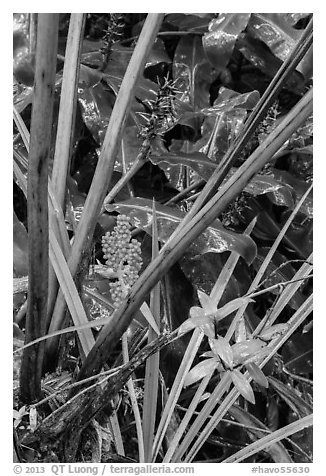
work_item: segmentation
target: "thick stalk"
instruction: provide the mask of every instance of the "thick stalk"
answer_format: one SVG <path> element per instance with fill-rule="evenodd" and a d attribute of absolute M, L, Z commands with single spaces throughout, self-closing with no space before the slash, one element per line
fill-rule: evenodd
<path fill-rule="evenodd" d="M 67 173 L 69 165 L 74 129 L 75 117 L 77 98 L 77 89 L 78 83 L 80 54 L 83 36 L 85 19 L 85 15 L 80 13 L 71 13 L 65 58 L 58 121 L 55 152 L 52 174 L 52 179 L 53 187 L 56 193 L 56 200 L 63 210 L 64 205 Z"/>
<path fill-rule="evenodd" d="M 46 330 L 46 320 L 48 291 L 49 249 L 48 226 L 48 159 L 51 142 L 52 119 L 58 34 L 58 14 L 39 14 L 38 19 L 36 61 L 36 65 L 34 85 L 34 95 L 31 126 L 31 135 L 28 168 L 27 202 L 29 245 L 29 268 L 28 307 L 26 323 L 26 335 L 25 344 L 45 335 Z M 25 349 L 23 355 L 20 380 L 21 399 L 26 402 L 33 402 L 41 396 L 41 379 L 44 351 L 44 342 Z"/>
<path fill-rule="evenodd" d="M 135 86 L 140 75 L 143 71 L 148 52 L 155 39 L 165 14 L 159 14 L 149 13 L 145 22 L 138 42 L 136 46 L 120 88 L 112 113 L 97 166 L 73 243 L 72 251 L 68 261 L 68 265 L 72 275 L 75 276 L 84 251 L 88 246 L 92 237 L 100 210 L 108 187 L 111 179 L 116 155 L 121 144 L 121 139 L 125 120 L 130 108 L 131 103 L 133 99 Z M 50 328 L 50 332 L 59 329 L 63 321 L 66 306 L 63 296 L 59 293 L 54 310 Z M 55 351 L 55 344 L 50 345 L 49 352 Z"/>

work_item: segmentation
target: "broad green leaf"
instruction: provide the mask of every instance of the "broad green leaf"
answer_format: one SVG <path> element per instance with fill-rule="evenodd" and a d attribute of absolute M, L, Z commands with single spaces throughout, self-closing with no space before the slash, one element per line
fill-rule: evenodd
<path fill-rule="evenodd" d="M 202 307 L 196 306 L 192 306 L 189 312 L 190 317 L 194 323 L 196 319 L 203 319 L 208 322 L 208 319 L 210 319 L 206 316 L 205 311 Z"/>
<path fill-rule="evenodd" d="M 205 230 L 192 244 L 187 251 L 188 256 L 195 257 L 209 252 L 220 253 L 227 251 L 235 251 L 250 263 L 256 254 L 256 246 L 253 240 L 248 236 L 235 233 L 225 229 L 219 221 L 215 220 L 212 225 Z M 120 203 L 112 204 L 106 206 L 107 211 L 116 211 L 127 214 L 131 219 L 135 226 L 142 229 L 151 235 L 152 209 L 152 204 L 151 200 L 140 198 L 133 198 Z M 158 204 L 157 209 L 158 235 L 160 240 L 164 242 L 167 241 L 185 215 L 181 210 L 174 208 Z"/>
<path fill-rule="evenodd" d="M 280 323 L 280 324 L 273 325 L 263 329 L 259 334 L 259 338 L 267 341 L 272 340 L 278 337 L 283 334 L 288 330 L 289 326 L 288 324 L 284 323 L 285 324 Z"/>
<path fill-rule="evenodd" d="M 233 356 L 232 349 L 229 343 L 226 339 L 222 337 L 218 337 L 218 339 L 209 339 L 209 343 L 212 350 L 215 354 L 217 356 L 221 358 L 224 362 L 228 368 L 232 369 L 233 365 Z"/>
<path fill-rule="evenodd" d="M 161 38 L 156 38 L 155 42 L 153 44 L 148 56 L 146 63 L 146 68 L 151 67 L 149 66 L 154 66 L 160 63 L 166 63 L 170 64 L 171 60 L 166 51 L 165 45 Z"/>
<path fill-rule="evenodd" d="M 294 201 L 292 187 L 274 179 L 271 175 L 267 174 L 257 174 L 246 186 L 244 189 L 245 192 L 249 193 L 254 196 L 265 194 L 269 194 L 268 195 L 272 202 L 279 206 L 285 206 L 293 210 L 294 205 Z"/>
<path fill-rule="evenodd" d="M 236 343 L 232 345 L 234 365 L 238 365 L 243 363 L 246 359 L 250 358 L 259 353 L 266 344 L 262 342 L 257 339 L 252 339 Z"/>
<path fill-rule="evenodd" d="M 202 32 L 207 30 L 209 22 L 215 15 L 211 13 L 173 13 L 165 15 L 164 23 L 168 23 L 176 30 L 188 31 L 189 33 L 194 32 Z"/>
<path fill-rule="evenodd" d="M 212 371 L 218 367 L 220 365 L 216 358 L 210 358 L 212 359 L 207 359 L 201 362 L 191 369 L 189 373 L 187 375 L 184 381 L 184 385 L 185 387 L 190 385 L 202 379 Z"/>
<path fill-rule="evenodd" d="M 197 35 L 190 35 L 180 39 L 174 54 L 173 67 L 173 76 L 178 79 L 176 85 L 180 93 L 180 98 L 191 106 L 193 110 L 197 110 L 209 105 L 209 88 L 216 75 L 206 57 L 203 49 L 201 37 Z"/>
<path fill-rule="evenodd" d="M 163 168 L 164 171 L 169 177 L 170 173 L 170 169 L 180 168 L 180 166 L 186 166 L 190 168 L 195 171 L 198 175 L 206 181 L 210 178 L 216 167 L 216 164 L 209 159 L 206 155 L 200 152 L 194 152 L 188 153 L 180 151 L 179 153 L 168 153 L 160 155 L 155 155 L 151 154 L 150 159 L 153 164 L 158 165 Z"/>
<path fill-rule="evenodd" d="M 123 144 L 126 170 L 129 170 L 134 162 L 139 153 L 143 140 L 139 136 L 139 129 L 136 125 L 132 125 L 124 128 L 122 144 Z M 114 166 L 114 170 L 122 173 L 123 171 L 122 146 L 117 155 Z"/>
<path fill-rule="evenodd" d="M 202 330 L 208 337 L 215 338 L 215 329 L 213 320 L 211 317 L 205 316 L 205 312 L 202 308 L 198 307 L 192 307 L 190 310 L 190 318 L 185 321 L 180 327 L 179 332 L 181 333 L 188 332 L 194 328 L 198 328 Z"/>
<path fill-rule="evenodd" d="M 265 375 L 262 370 L 258 367 L 258 365 L 253 362 L 246 364 L 246 370 L 247 368 L 249 374 L 254 381 L 261 386 L 265 388 L 268 388 L 269 384 L 267 379 Z"/>
<path fill-rule="evenodd" d="M 240 35 L 240 36 L 235 47 L 242 53 L 243 56 L 266 76 L 269 78 L 273 78 L 277 73 L 283 62 L 273 54 L 265 44 L 248 34 Z M 253 71 L 243 75 L 242 77 L 246 82 L 250 83 L 252 88 L 264 91 L 266 78 L 260 75 L 257 75 L 257 71 Z M 302 75 L 295 71 L 288 80 L 285 86 L 289 89 L 297 92 L 302 91 L 303 83 Z"/>
<path fill-rule="evenodd" d="M 289 208 L 293 209 L 295 205 L 302 197 L 306 193 L 309 188 L 311 184 L 303 180 L 297 178 L 292 174 L 286 171 L 273 168 L 271 171 L 271 174 L 274 179 L 282 183 L 288 187 L 292 187 L 295 197 L 294 205 Z M 313 218 L 313 201 L 312 192 L 311 192 L 300 208 L 300 212 L 305 214 L 308 218 Z"/>
<path fill-rule="evenodd" d="M 30 51 L 29 24 L 29 13 L 14 13 L 13 18 L 13 70 L 14 76 L 18 82 L 28 86 L 33 86 L 34 79 L 35 57 Z"/>
<path fill-rule="evenodd" d="M 197 292 L 199 300 L 203 309 L 205 312 L 206 313 L 212 313 L 216 312 L 216 305 L 211 297 L 204 292 L 200 290 L 197 291 Z"/>
<path fill-rule="evenodd" d="M 241 395 L 252 404 L 255 404 L 255 399 L 254 394 L 252 388 L 250 384 L 246 378 L 239 370 L 235 369 L 231 371 L 229 371 L 234 385 Z"/>
<path fill-rule="evenodd" d="M 108 65 L 103 75 L 103 79 L 111 88 L 115 94 L 117 94 L 121 85 L 124 76 L 131 57 L 133 53 L 134 48 L 126 47 L 119 45 L 114 45 L 112 49 L 112 54 Z M 142 76 L 140 76 L 135 91 L 135 96 L 142 101 L 155 100 L 158 88 L 157 84 Z M 135 105 L 135 101 L 133 101 L 133 106 Z"/>
<path fill-rule="evenodd" d="M 114 95 L 106 87 L 106 90 L 101 82 L 101 77 L 97 71 L 82 65 L 81 65 L 79 77 L 78 92 L 78 101 L 81 108 L 83 119 L 87 127 L 91 132 L 95 140 L 100 144 L 102 144 L 112 111 L 114 100 Z"/>
<path fill-rule="evenodd" d="M 283 13 L 253 13 L 249 21 L 247 31 L 253 37 L 266 44 L 276 57 L 283 61 L 287 58 L 302 34 L 302 31 L 294 28 L 288 18 Z M 299 64 L 297 68 L 307 79 L 311 74 L 311 66 L 310 61 L 311 52 L 308 52 L 306 56 Z"/>
<path fill-rule="evenodd" d="M 213 19 L 209 24 L 208 31 L 203 38 L 203 46 L 209 60 L 216 70 L 219 71 L 223 70 L 227 65 L 231 57 L 238 36 L 246 27 L 251 15 L 250 13 L 220 13 L 217 18 Z"/>

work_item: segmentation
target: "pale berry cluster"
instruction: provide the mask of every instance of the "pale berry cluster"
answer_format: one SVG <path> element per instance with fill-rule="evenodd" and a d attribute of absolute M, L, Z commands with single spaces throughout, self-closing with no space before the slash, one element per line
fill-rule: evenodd
<path fill-rule="evenodd" d="M 137 279 L 142 265 L 141 250 L 141 245 L 136 239 L 132 239 L 130 230 L 131 226 L 129 217 L 120 214 L 117 218 L 117 223 L 113 231 L 105 234 L 102 238 L 102 247 L 106 265 L 115 273 L 115 280 L 110 282 L 110 291 L 115 307 L 119 307 L 122 301 L 126 296 L 129 290 Z"/>

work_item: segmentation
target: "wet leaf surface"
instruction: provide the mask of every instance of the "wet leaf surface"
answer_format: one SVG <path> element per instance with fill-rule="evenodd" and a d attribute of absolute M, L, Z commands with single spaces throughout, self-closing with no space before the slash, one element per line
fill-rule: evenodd
<path fill-rule="evenodd" d="M 255 397 L 252 388 L 250 384 L 246 378 L 239 370 L 235 369 L 231 371 L 230 372 L 230 373 L 233 383 L 235 387 L 242 396 L 251 403 L 255 405 Z"/>
<path fill-rule="evenodd" d="M 212 20 L 208 28 L 209 31 L 203 36 L 203 44 L 205 52 L 209 60 L 216 70 L 219 71 L 223 70 L 227 65 L 231 57 L 238 36 L 246 27 L 251 15 L 250 13 L 237 14 L 231 13 L 221 13 L 218 18 Z"/>
<path fill-rule="evenodd" d="M 291 18 L 281 13 L 256 13 L 252 14 L 247 28 L 248 32 L 252 37 L 257 39 L 266 44 L 276 57 L 283 61 L 287 58 L 302 34 L 302 31 L 293 28 Z M 310 61 L 311 63 L 310 52 L 299 64 L 297 68 L 305 77 L 310 77 L 311 71 Z"/>
<path fill-rule="evenodd" d="M 226 229 L 216 220 L 205 232 L 201 234 L 189 248 L 188 252 L 192 257 L 211 252 L 220 253 L 229 250 L 237 251 L 243 257 L 250 262 L 256 254 L 256 247 L 253 241 L 247 236 L 237 234 Z M 141 198 L 134 198 L 118 204 L 108 205 L 106 208 L 109 212 L 114 210 L 129 215 L 135 226 L 144 230 L 150 234 L 151 232 L 152 210 L 152 201 Z M 180 222 L 184 218 L 184 213 L 178 209 L 158 204 L 157 209 L 158 233 L 159 239 L 164 242 L 167 241 Z"/>
<path fill-rule="evenodd" d="M 181 38 L 176 49 L 173 62 L 173 76 L 178 79 L 176 86 L 180 92 L 180 99 L 189 104 L 193 110 L 197 110 L 209 106 L 209 86 L 216 75 L 205 56 L 202 44 L 201 38 L 196 35 Z"/>

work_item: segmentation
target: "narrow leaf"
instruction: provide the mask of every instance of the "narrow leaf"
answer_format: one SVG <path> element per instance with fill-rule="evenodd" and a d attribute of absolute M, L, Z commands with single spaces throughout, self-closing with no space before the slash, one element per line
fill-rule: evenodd
<path fill-rule="evenodd" d="M 203 36 L 203 44 L 205 52 L 211 64 L 219 71 L 223 70 L 227 65 L 231 57 L 238 36 L 246 27 L 251 15 L 250 13 L 220 13 L 217 18 L 212 20 L 208 28 L 209 31 Z"/>
<path fill-rule="evenodd" d="M 207 359 L 201 362 L 192 368 L 187 375 L 184 381 L 184 387 L 186 387 L 200 380 L 213 371 L 220 365 L 216 358 L 210 358 L 212 359 Z"/>
<path fill-rule="evenodd" d="M 250 376 L 256 383 L 265 388 L 268 388 L 269 384 L 267 379 L 264 373 L 263 372 L 255 363 L 251 362 L 251 363 L 246 364 L 246 369 L 247 369 Z"/>
<path fill-rule="evenodd" d="M 232 348 L 234 363 L 236 365 L 243 363 L 247 359 L 251 357 L 260 352 L 261 349 L 267 345 L 258 339 L 252 339 L 239 342 L 232 345 Z"/>
<path fill-rule="evenodd" d="M 235 387 L 244 398 L 250 402 L 250 403 L 255 404 L 255 399 L 254 394 L 252 388 L 250 384 L 246 378 L 239 370 L 235 369 L 231 371 L 230 370 L 230 374 Z"/>
<path fill-rule="evenodd" d="M 233 353 L 231 347 L 229 343 L 226 339 L 222 337 L 218 337 L 218 339 L 209 339 L 209 343 L 212 350 L 215 354 L 216 355 L 222 359 L 228 368 L 232 368 L 233 366 Z"/>

